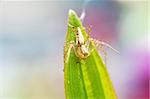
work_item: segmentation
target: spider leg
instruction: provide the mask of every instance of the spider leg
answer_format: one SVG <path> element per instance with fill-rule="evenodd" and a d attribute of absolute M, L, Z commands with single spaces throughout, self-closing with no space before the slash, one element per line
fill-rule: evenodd
<path fill-rule="evenodd" d="M 91 38 L 90 38 L 94 43 L 96 48 L 99 50 L 101 50 L 104 54 L 105 65 L 106 63 L 107 65 L 107 52 L 105 51 L 105 47 L 107 47 L 111 49 L 115 52 L 119 54 L 119 53 L 120 52 L 115 49 L 110 45 L 104 42 Z"/>
<path fill-rule="evenodd" d="M 65 54 L 66 54 L 65 57 L 66 55 L 65 59 L 66 61 L 64 62 L 68 62 L 68 58 L 69 60 L 71 50 L 73 49 L 74 52 L 76 56 L 78 56 L 75 46 L 75 42 L 74 41 L 70 41 L 68 50 L 67 51 Z"/>
<path fill-rule="evenodd" d="M 102 51 L 102 52 L 104 56 L 104 62 L 107 67 L 107 52 L 105 50 L 103 45 L 100 45 L 96 48 L 101 51 Z"/>
<path fill-rule="evenodd" d="M 93 47 L 91 50 L 91 46 L 90 48 L 92 41 L 91 43 L 90 37 L 85 43 L 85 47 L 87 48 L 89 52 L 92 52 L 93 51 Z"/>
<path fill-rule="evenodd" d="M 101 46 L 103 46 L 111 49 L 115 52 L 119 54 L 119 51 L 118 51 L 110 45 L 109 44 L 95 39 L 91 38 L 90 38 L 95 44 L 95 45 L 97 48 Z"/>
<path fill-rule="evenodd" d="M 110 45 L 104 42 L 100 41 L 101 45 L 105 46 L 111 49 L 115 52 L 119 54 L 121 52 L 118 51 Z"/>
<path fill-rule="evenodd" d="M 94 42 L 96 49 L 100 50 L 100 52 L 101 50 L 104 55 L 104 63 L 107 64 L 107 53 L 104 48 L 104 45 L 98 43 L 97 40 L 90 38 L 85 42 L 85 45 L 89 52 L 90 53 L 94 50 L 93 47 L 90 47 L 92 43 L 93 42 Z M 93 49 L 90 49 L 91 48 Z"/>
<path fill-rule="evenodd" d="M 90 36 L 90 35 L 92 31 L 92 29 L 90 25 L 89 24 L 86 28 L 87 34 L 88 34 L 87 37 L 89 40 Z"/>

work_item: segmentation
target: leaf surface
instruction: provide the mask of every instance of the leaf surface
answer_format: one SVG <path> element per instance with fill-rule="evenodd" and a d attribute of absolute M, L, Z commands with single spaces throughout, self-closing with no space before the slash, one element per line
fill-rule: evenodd
<path fill-rule="evenodd" d="M 94 44 L 92 41 L 91 49 L 93 49 L 89 56 L 85 59 L 81 59 L 76 56 L 74 51 L 73 49 L 69 50 L 68 50 L 70 46 L 70 42 L 73 41 L 75 42 L 75 34 L 71 26 L 78 27 L 80 27 L 85 40 L 87 40 L 87 34 L 80 20 L 76 14 L 73 10 L 69 10 L 68 24 L 68 28 L 67 32 L 65 45 L 64 50 L 64 77 L 65 91 L 66 99 L 117 99 L 117 97 L 111 81 L 105 65 L 102 59 L 94 45 Z"/>

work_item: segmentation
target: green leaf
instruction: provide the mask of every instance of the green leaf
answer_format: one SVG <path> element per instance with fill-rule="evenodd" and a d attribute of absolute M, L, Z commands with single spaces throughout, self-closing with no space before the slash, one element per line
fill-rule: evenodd
<path fill-rule="evenodd" d="M 111 81 L 108 74 L 107 69 L 102 59 L 94 45 L 93 41 L 91 47 L 93 50 L 90 54 L 86 59 L 81 59 L 76 56 L 74 51 L 72 48 L 70 51 L 68 50 L 70 46 L 70 41 L 74 41 L 75 43 L 75 34 L 73 31 L 71 26 L 78 27 L 80 27 L 85 40 L 87 40 L 87 34 L 80 20 L 76 14 L 73 10 L 69 10 L 68 28 L 67 32 L 65 45 L 64 48 L 64 77 L 65 91 L 66 99 L 117 99 L 116 93 L 115 92 Z"/>

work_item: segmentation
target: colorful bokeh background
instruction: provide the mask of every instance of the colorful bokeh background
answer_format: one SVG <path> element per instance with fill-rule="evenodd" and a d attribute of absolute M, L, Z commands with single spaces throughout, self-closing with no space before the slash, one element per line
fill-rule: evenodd
<path fill-rule="evenodd" d="M 55 0 L 2 0 L 0 3 L 0 99 L 65 99 L 64 93 L 63 76 L 63 47 L 65 39 L 67 28 L 67 24 L 68 10 L 71 9 L 75 10 L 79 16 L 85 11 L 85 17 L 83 23 L 85 27 L 89 25 L 92 27 L 91 37 L 104 41 L 108 43 L 120 52 L 120 54 L 116 53 L 110 49 L 106 49 L 107 53 L 108 53 L 107 64 L 108 71 L 119 99 L 149 99 L 149 75 L 148 58 L 150 55 L 150 50 L 148 49 L 148 45 L 150 41 L 148 41 L 148 25 L 148 1 L 144 0 L 122 0 Z"/>

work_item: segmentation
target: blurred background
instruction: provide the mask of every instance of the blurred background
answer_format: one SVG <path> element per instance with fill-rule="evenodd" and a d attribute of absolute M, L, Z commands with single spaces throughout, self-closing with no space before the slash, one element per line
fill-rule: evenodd
<path fill-rule="evenodd" d="M 148 1 L 144 0 L 127 0 L 129 1 L 121 0 L 96 0 L 50 0 L 2 0 L 0 3 L 0 99 L 65 99 L 64 93 L 63 76 L 63 48 L 67 27 L 68 10 L 71 9 L 75 10 L 79 16 L 85 11 L 85 17 L 83 20 L 84 27 L 90 25 L 92 29 L 91 37 L 104 41 L 108 43 L 120 52 L 120 54 L 118 54 L 109 49 L 106 49 L 107 53 L 108 53 L 107 64 L 108 71 L 119 99 L 148 99 L 149 89 L 149 82 L 148 59 L 150 55 L 150 50 L 148 50 L 148 43 L 150 43 L 148 40 L 148 20 Z"/>

